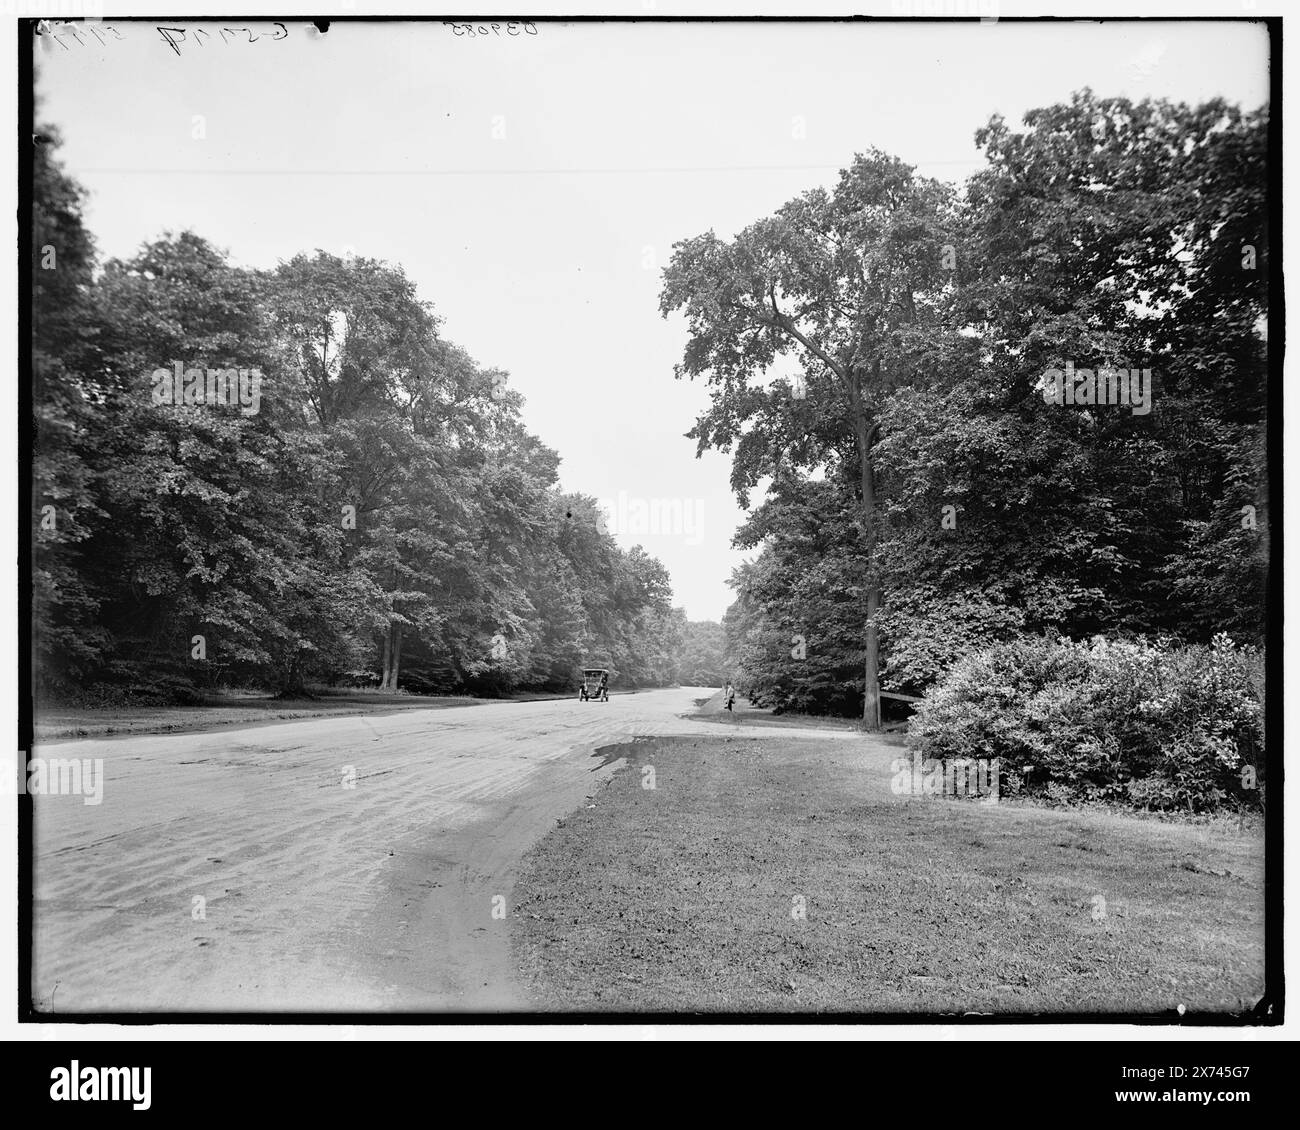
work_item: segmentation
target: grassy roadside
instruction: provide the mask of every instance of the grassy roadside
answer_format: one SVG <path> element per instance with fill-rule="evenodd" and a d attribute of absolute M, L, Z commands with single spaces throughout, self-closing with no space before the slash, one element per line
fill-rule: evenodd
<path fill-rule="evenodd" d="M 481 700 L 465 697 L 425 697 L 365 692 L 326 694 L 310 699 L 280 699 L 268 694 L 216 696 L 208 703 L 192 706 L 86 708 L 54 707 L 36 709 L 34 721 L 35 739 L 46 742 L 134 734 L 193 733 L 243 725 L 341 715 L 390 713 L 415 709 L 435 709 L 475 705 Z"/>
<path fill-rule="evenodd" d="M 514 893 L 513 951 L 521 976 L 543 1008 L 581 1011 L 967 1013 L 1151 1013 L 1245 1011 L 1263 992 L 1263 834 L 1228 823 L 1182 824 L 1125 815 L 892 795 L 890 765 L 898 746 L 874 740 L 820 740 L 767 734 L 645 740 L 603 751 L 628 760 L 594 802 L 557 826 L 529 854 Z"/>
<path fill-rule="evenodd" d="M 799 714 L 775 714 L 769 709 L 754 706 L 750 700 L 737 695 L 732 711 L 726 711 L 723 691 L 717 691 L 712 697 L 696 700 L 698 710 L 694 717 L 736 731 L 749 728 L 799 730 L 834 730 L 846 732 L 862 732 L 861 719 Z M 906 728 L 906 721 L 894 720 L 885 722 L 884 728 L 891 740 L 902 741 Z"/>

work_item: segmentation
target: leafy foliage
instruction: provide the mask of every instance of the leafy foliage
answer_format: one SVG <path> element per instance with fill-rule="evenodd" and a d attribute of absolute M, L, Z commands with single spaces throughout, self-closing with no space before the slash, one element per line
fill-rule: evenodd
<path fill-rule="evenodd" d="M 727 617 L 728 657 L 740 684 L 775 709 L 853 714 L 870 694 L 871 672 L 890 690 L 925 695 L 970 655 L 1017 636 L 1145 637 L 1206 646 L 1218 632 L 1254 647 L 1263 643 L 1268 551 L 1266 432 L 1267 111 L 1245 112 L 1217 100 L 1198 107 L 1096 96 L 1085 89 L 1066 103 L 1031 111 L 1018 131 L 996 116 L 976 136 L 988 163 L 957 192 L 925 181 L 883 153 L 859 155 L 833 188 L 808 192 L 724 242 L 711 233 L 681 243 L 665 278 L 663 310 L 684 309 L 689 336 L 679 376 L 705 376 L 713 401 L 692 432 L 702 446 L 734 451 L 732 483 L 743 506 L 759 487 L 767 492 L 735 539 L 757 556 L 732 578 L 738 597 Z M 1121 405 L 1057 405 L 1043 398 L 1042 375 L 1069 362 L 1080 368 L 1131 367 L 1153 372 L 1149 414 Z M 791 655 L 795 636 L 806 639 L 805 655 Z M 870 657 L 873 627 L 881 650 L 877 664 Z"/>
<path fill-rule="evenodd" d="M 165 233 L 128 260 L 95 265 L 93 243 L 81 223 L 81 192 L 56 164 L 54 136 L 38 147 L 33 265 L 35 421 L 35 611 L 40 694 L 98 702 L 187 700 L 212 687 L 262 685 L 296 695 L 318 680 L 432 692 L 465 689 L 493 695 L 519 687 L 569 690 L 584 662 L 611 667 L 617 687 L 674 682 L 685 616 L 672 608 L 668 573 L 638 547 L 626 552 L 600 526 L 594 500 L 558 492 L 559 457 L 528 432 L 505 374 L 483 367 L 438 334 L 438 318 L 398 267 L 368 259 L 300 254 L 271 271 L 244 270 L 193 232 Z M 262 381 L 257 405 L 156 403 L 154 372 L 175 368 L 256 370 Z"/>
<path fill-rule="evenodd" d="M 1235 647 L 1225 634 L 1208 645 L 1177 647 L 1161 642 L 1023 638 L 973 652 L 958 662 L 919 708 L 908 741 L 925 759 L 1000 758 L 1003 791 L 1065 800 L 1088 799 L 1118 800 L 1145 807 L 1209 811 L 1229 802 L 1251 806 L 1261 803 L 1264 770 L 1263 659 L 1258 649 Z"/>

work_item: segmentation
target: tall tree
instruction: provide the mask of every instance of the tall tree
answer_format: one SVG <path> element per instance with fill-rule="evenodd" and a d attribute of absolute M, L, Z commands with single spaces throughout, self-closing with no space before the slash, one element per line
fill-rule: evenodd
<path fill-rule="evenodd" d="M 675 245 L 661 297 L 661 313 L 684 309 L 690 336 L 676 376 L 706 376 L 713 391 L 712 405 L 690 432 L 701 447 L 737 448 L 731 482 L 743 501 L 761 477 L 788 467 L 853 467 L 858 488 L 865 599 L 863 611 L 863 721 L 867 729 L 880 729 L 878 616 L 883 598 L 876 559 L 879 519 L 874 457 L 884 407 L 894 388 L 942 362 L 955 346 L 941 332 L 940 309 L 951 256 L 953 194 L 947 186 L 915 175 L 911 166 L 878 151 L 856 157 L 832 191 L 814 189 L 743 230 L 729 244 L 710 232 Z M 794 380 L 762 385 L 782 358 L 802 370 Z"/>
<path fill-rule="evenodd" d="M 33 140 L 33 219 L 30 269 L 32 305 L 33 472 L 30 503 L 33 538 L 33 628 L 37 681 L 63 688 L 75 683 L 102 658 L 110 642 L 98 621 L 100 603 L 86 575 L 86 543 L 100 510 L 91 449 L 101 397 L 95 383 L 95 343 L 92 289 L 95 254 L 94 241 L 82 222 L 84 191 L 65 173 L 56 156 L 60 140 L 56 131 L 44 127 Z"/>

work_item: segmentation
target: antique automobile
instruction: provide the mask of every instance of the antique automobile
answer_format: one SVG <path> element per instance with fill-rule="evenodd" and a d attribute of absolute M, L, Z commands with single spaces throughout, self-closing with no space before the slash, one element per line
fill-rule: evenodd
<path fill-rule="evenodd" d="M 579 696 L 581 701 L 597 700 L 602 701 L 608 701 L 608 669 L 591 668 L 583 670 L 583 677 Z"/>

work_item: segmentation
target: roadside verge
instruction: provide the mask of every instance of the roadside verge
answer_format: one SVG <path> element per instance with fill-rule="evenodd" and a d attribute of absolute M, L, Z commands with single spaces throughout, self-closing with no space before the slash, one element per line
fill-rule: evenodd
<path fill-rule="evenodd" d="M 899 748 L 874 739 L 831 743 L 769 735 L 641 740 L 615 749 L 627 762 L 590 803 L 543 837 L 526 858 L 514 890 L 512 945 L 517 974 L 537 1007 L 564 1011 L 1164 1014 L 1247 1011 L 1263 993 L 1263 850 L 1257 832 L 1238 832 L 1226 822 L 1192 825 L 1133 816 L 893 794 L 891 765 Z"/>

